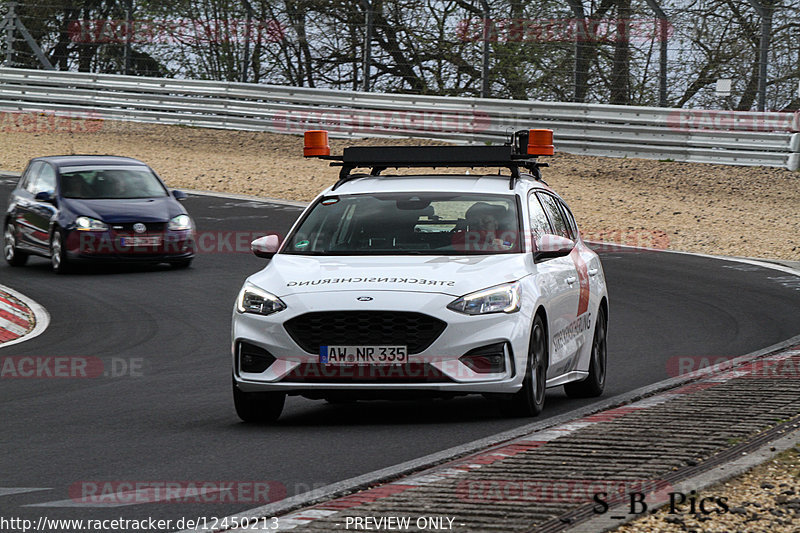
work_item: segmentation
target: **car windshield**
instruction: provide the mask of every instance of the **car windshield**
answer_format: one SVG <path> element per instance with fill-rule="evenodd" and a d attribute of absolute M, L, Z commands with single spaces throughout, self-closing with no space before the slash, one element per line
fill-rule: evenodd
<path fill-rule="evenodd" d="M 61 167 L 60 172 L 61 195 L 66 198 L 85 199 L 127 199 L 164 197 L 168 195 L 167 191 L 149 168 L 141 165 L 115 166 L 101 166 Z"/>
<path fill-rule="evenodd" d="M 306 255 L 459 255 L 516 253 L 520 251 L 519 234 L 520 225 L 515 197 L 499 195 L 421 193 L 402 193 L 404 194 L 330 196 L 320 199 L 288 239 L 283 253 Z"/>

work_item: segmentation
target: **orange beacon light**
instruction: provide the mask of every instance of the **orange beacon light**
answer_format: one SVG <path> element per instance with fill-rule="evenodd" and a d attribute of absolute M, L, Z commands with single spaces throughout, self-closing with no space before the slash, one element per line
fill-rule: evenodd
<path fill-rule="evenodd" d="M 549 129 L 529 129 L 527 154 L 537 156 L 550 156 L 554 155 L 553 135 L 553 131 Z"/>
<path fill-rule="evenodd" d="M 328 132 L 324 130 L 312 130 L 304 132 L 304 157 L 325 156 L 330 156 L 330 147 L 328 143 Z"/>

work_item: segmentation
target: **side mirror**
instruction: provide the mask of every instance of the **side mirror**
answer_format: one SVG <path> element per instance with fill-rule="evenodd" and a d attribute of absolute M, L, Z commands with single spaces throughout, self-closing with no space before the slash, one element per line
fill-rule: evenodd
<path fill-rule="evenodd" d="M 38 192 L 35 196 L 35 200 L 41 202 L 43 202 L 52 203 L 54 198 L 52 194 L 50 192 L 44 191 L 40 191 L 42 192 Z"/>
<path fill-rule="evenodd" d="M 251 242 L 251 251 L 258 257 L 269 259 L 271 259 L 277 252 L 280 245 L 280 241 L 277 235 L 266 235 L 268 236 L 261 237 Z"/>
<path fill-rule="evenodd" d="M 182 201 L 187 198 L 187 194 L 185 192 L 178 190 L 173 190 L 172 192 L 172 196 L 178 201 Z"/>
<path fill-rule="evenodd" d="M 534 236 L 535 247 L 534 252 L 534 260 L 537 262 L 549 259 L 566 256 L 571 252 L 575 245 L 575 242 L 565 237 L 551 234 L 545 234 L 538 236 Z"/>

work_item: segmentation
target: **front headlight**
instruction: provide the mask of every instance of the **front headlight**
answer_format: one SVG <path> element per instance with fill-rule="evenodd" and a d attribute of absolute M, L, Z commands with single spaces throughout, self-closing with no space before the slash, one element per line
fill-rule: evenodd
<path fill-rule="evenodd" d="M 520 310 L 520 300 L 521 288 L 518 282 L 514 282 L 493 287 L 479 291 L 460 297 L 448 305 L 447 308 L 465 314 L 474 315 L 503 312 L 506 313 L 512 313 Z"/>
<path fill-rule="evenodd" d="M 169 222 L 168 229 L 171 230 L 188 230 L 192 228 L 192 222 L 189 216 L 184 214 L 172 218 Z"/>
<path fill-rule="evenodd" d="M 269 315 L 280 311 L 286 308 L 286 304 L 276 296 L 251 284 L 246 284 L 239 293 L 236 308 L 239 313 L 250 313 L 262 315 Z"/>
<path fill-rule="evenodd" d="M 84 216 L 82 216 L 77 218 L 75 222 L 77 230 L 82 231 L 108 231 L 108 226 L 100 220 Z"/>

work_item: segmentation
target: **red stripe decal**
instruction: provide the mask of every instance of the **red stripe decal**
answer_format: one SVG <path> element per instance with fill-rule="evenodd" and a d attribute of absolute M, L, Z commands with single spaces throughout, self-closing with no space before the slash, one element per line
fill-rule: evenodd
<path fill-rule="evenodd" d="M 577 316 L 580 316 L 588 310 L 590 291 L 589 282 L 588 267 L 580 253 L 579 249 L 580 243 L 571 251 L 570 256 L 574 263 L 576 268 L 580 286 L 580 294 L 577 313 Z"/>

